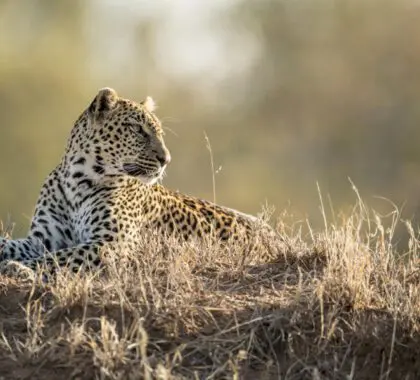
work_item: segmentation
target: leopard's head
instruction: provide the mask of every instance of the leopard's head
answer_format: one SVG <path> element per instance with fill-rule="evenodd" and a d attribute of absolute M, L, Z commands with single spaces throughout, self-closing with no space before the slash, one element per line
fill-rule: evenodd
<path fill-rule="evenodd" d="M 164 142 L 161 122 L 154 113 L 155 109 L 155 104 L 152 98 L 148 97 L 140 103 L 119 97 L 113 88 L 103 88 L 98 93 L 86 111 L 88 118 L 87 122 L 89 131 L 87 135 L 89 140 L 91 159 L 94 163 L 93 170 L 99 175 L 107 176 L 124 175 L 136 177 L 146 184 L 153 184 L 161 178 L 167 165 L 171 159 L 171 155 Z"/>

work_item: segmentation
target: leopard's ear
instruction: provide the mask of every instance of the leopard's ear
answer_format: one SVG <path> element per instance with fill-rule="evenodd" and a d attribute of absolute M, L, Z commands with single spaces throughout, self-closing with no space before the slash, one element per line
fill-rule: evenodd
<path fill-rule="evenodd" d="M 150 112 L 154 112 L 157 107 L 155 101 L 149 96 L 147 96 L 145 100 L 140 103 L 142 105 L 146 108 L 146 110 Z"/>
<path fill-rule="evenodd" d="M 117 105 L 118 96 L 115 90 L 111 88 L 107 87 L 100 89 L 94 100 L 93 100 L 88 109 L 89 115 L 95 119 L 101 119 L 105 114 L 113 109 Z"/>

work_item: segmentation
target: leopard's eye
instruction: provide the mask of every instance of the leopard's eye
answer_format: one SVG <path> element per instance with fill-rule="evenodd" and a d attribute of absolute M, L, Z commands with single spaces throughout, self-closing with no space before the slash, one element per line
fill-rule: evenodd
<path fill-rule="evenodd" d="M 150 136 L 148 134 L 141 125 L 140 125 L 138 126 L 137 127 L 137 132 L 141 135 L 146 138 Z"/>
<path fill-rule="evenodd" d="M 130 128 L 135 134 L 139 134 L 147 139 L 148 135 L 140 124 L 130 124 Z"/>

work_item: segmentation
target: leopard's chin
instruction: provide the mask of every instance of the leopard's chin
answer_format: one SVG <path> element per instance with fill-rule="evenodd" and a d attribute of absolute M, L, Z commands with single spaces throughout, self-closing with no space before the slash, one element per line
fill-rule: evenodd
<path fill-rule="evenodd" d="M 160 176 L 156 177 L 144 176 L 137 176 L 136 178 L 140 180 L 143 184 L 150 186 L 155 184 L 156 183 L 157 183 L 160 178 Z"/>

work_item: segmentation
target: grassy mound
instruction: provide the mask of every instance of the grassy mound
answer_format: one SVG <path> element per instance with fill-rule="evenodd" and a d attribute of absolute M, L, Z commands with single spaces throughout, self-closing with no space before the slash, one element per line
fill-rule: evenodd
<path fill-rule="evenodd" d="M 143 235 L 137 253 L 128 255 L 123 252 L 107 252 L 107 268 L 102 274 L 72 275 L 60 272 L 53 283 L 44 284 L 39 277 L 20 278 L 0 277 L 0 377 L 7 379 L 179 379 L 224 379 L 415 379 L 420 378 L 420 339 L 419 335 L 420 289 L 419 241 L 410 225 L 405 226 L 410 234 L 408 252 L 396 254 L 392 241 L 398 218 L 388 228 L 360 202 L 350 216 L 335 224 L 326 223 L 324 231 L 318 233 L 309 230 L 308 236 L 302 236 L 301 228 L 290 228 L 280 223 L 276 226 L 286 239 L 289 249 L 279 262 L 256 266 L 244 264 L 241 249 L 232 245 L 226 250 L 212 243 L 184 244 L 150 235 Z"/>

